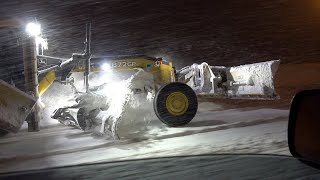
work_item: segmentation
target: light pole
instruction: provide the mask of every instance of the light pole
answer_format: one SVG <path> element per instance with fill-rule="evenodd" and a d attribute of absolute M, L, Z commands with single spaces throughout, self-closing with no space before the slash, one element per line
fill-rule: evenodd
<path fill-rule="evenodd" d="M 32 111 L 29 115 L 26 120 L 28 123 L 28 131 L 30 132 L 39 131 L 40 129 L 39 123 L 40 121 L 40 111 L 39 102 L 38 79 L 38 75 L 37 58 L 38 46 L 36 40 L 37 37 L 40 36 L 41 32 L 41 28 L 40 24 L 33 23 L 29 23 L 26 27 L 26 30 L 27 34 L 24 38 L 24 46 L 23 55 L 24 69 L 25 83 L 27 92 L 33 95 L 36 100 L 36 103 Z"/>

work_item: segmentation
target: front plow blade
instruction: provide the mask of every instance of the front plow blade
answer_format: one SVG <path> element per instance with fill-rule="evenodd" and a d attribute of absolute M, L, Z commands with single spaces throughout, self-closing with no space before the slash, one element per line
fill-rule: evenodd
<path fill-rule="evenodd" d="M 17 132 L 21 127 L 23 123 L 32 109 L 36 102 L 36 100 L 32 97 L 18 89 L 1 80 L 0 81 L 0 129 L 1 129 L 8 132 Z"/>
<path fill-rule="evenodd" d="M 215 66 L 211 66 L 206 63 L 199 64 L 194 64 L 179 71 L 180 75 L 184 76 L 184 81 L 190 86 L 191 86 L 198 96 L 205 97 L 223 98 L 240 99 L 277 99 L 279 98 L 276 93 L 274 85 L 275 74 L 281 61 L 277 60 L 262 62 L 258 63 L 242 65 L 233 67 Z"/>
<path fill-rule="evenodd" d="M 256 99 L 275 99 L 279 98 L 276 93 L 274 85 L 274 78 L 278 68 L 280 61 L 276 60 L 274 61 L 270 61 L 264 62 L 238 66 L 232 67 L 227 68 L 227 74 L 229 85 L 228 93 L 228 97 L 232 98 L 251 99 L 251 98 Z"/>

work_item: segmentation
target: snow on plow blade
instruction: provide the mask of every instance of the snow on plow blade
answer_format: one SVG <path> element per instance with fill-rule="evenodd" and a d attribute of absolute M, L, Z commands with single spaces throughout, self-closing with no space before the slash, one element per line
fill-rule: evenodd
<path fill-rule="evenodd" d="M 195 91 L 199 96 L 216 97 L 228 98 L 237 99 L 275 99 L 279 98 L 275 91 L 274 84 L 274 78 L 278 68 L 280 61 L 275 59 L 274 61 L 270 61 L 251 64 L 237 66 L 233 67 L 215 66 L 209 66 L 206 62 L 199 65 L 195 64 L 191 67 L 193 70 L 187 74 L 185 79 L 187 79 L 189 73 L 194 75 L 188 83 Z M 193 74 L 199 74 L 197 77 Z"/>
<path fill-rule="evenodd" d="M 12 132 L 17 132 L 21 127 L 27 116 L 30 112 L 36 102 L 36 100 L 32 97 L 18 89 L 1 80 L 0 81 L 0 129 L 5 131 Z"/>
<path fill-rule="evenodd" d="M 274 86 L 274 78 L 279 65 L 281 61 L 267 61 L 269 62 L 264 62 L 245 65 L 238 66 L 229 68 L 229 78 L 234 82 L 231 87 L 228 93 L 228 97 L 249 98 L 267 98 L 271 99 L 278 98 Z"/>

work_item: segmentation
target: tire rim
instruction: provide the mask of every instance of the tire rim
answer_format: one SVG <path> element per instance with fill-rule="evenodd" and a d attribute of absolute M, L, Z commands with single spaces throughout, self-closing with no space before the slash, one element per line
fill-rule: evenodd
<path fill-rule="evenodd" d="M 183 93 L 179 92 L 173 92 L 167 97 L 166 102 L 166 107 L 169 113 L 175 116 L 180 116 L 184 114 L 187 110 L 189 105 L 188 100 L 188 99 Z"/>

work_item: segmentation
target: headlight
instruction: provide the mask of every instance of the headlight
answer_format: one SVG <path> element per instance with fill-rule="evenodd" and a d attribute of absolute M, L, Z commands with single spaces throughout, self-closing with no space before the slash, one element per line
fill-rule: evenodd
<path fill-rule="evenodd" d="M 102 69 L 102 70 L 106 71 L 111 69 L 111 68 L 110 64 L 104 63 L 104 65 L 103 63 L 101 67 Z"/>
<path fill-rule="evenodd" d="M 40 24 L 31 22 L 32 23 L 28 23 L 26 27 L 26 32 L 31 36 L 37 36 L 41 34 L 41 28 Z"/>

